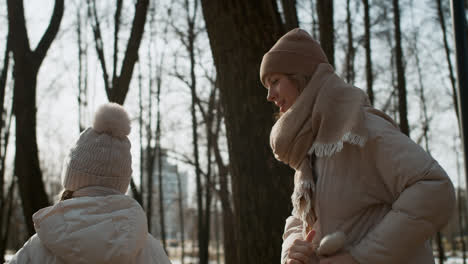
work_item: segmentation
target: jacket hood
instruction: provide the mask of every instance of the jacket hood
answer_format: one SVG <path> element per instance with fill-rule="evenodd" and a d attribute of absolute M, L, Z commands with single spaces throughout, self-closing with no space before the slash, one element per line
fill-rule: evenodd
<path fill-rule="evenodd" d="M 83 197 L 70 199 L 42 209 L 33 215 L 33 219 L 36 231 L 41 241 L 47 249 L 67 263 L 129 263 L 145 245 L 147 234 L 147 223 L 145 214 L 140 205 L 130 197 L 123 195 L 111 195 L 100 197 Z"/>

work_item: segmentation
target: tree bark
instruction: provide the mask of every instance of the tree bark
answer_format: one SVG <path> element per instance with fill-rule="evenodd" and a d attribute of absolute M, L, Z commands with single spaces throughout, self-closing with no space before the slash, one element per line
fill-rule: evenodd
<path fill-rule="evenodd" d="M 6 228 L 3 234 L 3 227 L 0 231 L 1 234 L 0 239 L 1 239 L 0 244 L 0 262 L 4 263 L 5 259 L 4 259 L 9 235 L 10 227 L 9 229 L 11 218 L 11 217 L 13 210 L 14 188 L 16 182 L 13 178 L 8 189 L 7 198 L 5 202 L 8 201 L 8 206 L 7 211 L 5 217 L 5 224 Z M 1 217 L 3 218 L 3 211 L 1 211 L 2 215 Z M 4 198 L 3 196 L 2 199 Z"/>
<path fill-rule="evenodd" d="M 429 120 L 427 108 L 427 104 L 426 100 L 424 87 L 423 82 L 422 71 L 418 54 L 417 35 L 414 36 L 413 43 L 413 47 L 417 71 L 419 84 L 419 97 L 422 108 L 421 115 L 423 122 L 423 136 L 425 143 L 425 147 L 426 151 L 430 154 L 431 152 L 429 146 Z M 436 239 L 438 251 L 439 264 L 443 264 L 445 259 L 445 252 L 442 240 L 442 236 L 441 231 L 438 231 L 436 235 Z"/>
<path fill-rule="evenodd" d="M 369 0 L 363 0 L 364 10 L 364 14 L 365 36 L 364 43 L 366 55 L 366 73 L 367 89 L 367 93 L 369 97 L 369 99 L 372 105 L 374 105 L 374 101 L 375 101 L 374 97 L 373 84 L 373 71 L 372 67 L 371 48 L 371 43 L 370 20 L 370 13 Z"/>
<path fill-rule="evenodd" d="M 5 167 L 6 156 L 10 137 L 10 131 L 12 120 L 12 111 L 10 111 L 8 117 L 4 114 L 4 119 L 8 118 L 8 121 L 4 120 L 4 129 L 2 128 L 1 138 L 2 140 L 1 149 L 0 164 L 0 177 L 2 181 L 2 192 L 0 197 L 1 201 L 0 210 L 0 234 L 4 234 L 0 238 L 3 241 L 0 241 L 0 252 L 1 256 L 5 256 L 6 245 L 8 236 L 9 228 L 9 224 L 11 212 L 11 206 L 13 197 L 11 193 L 14 187 L 15 180 L 13 177 L 11 184 L 9 188 L 9 192 L 7 195 L 7 200 L 4 196 L 3 189 L 4 187 Z M 6 215 L 6 219 L 3 218 L 6 202 L 8 201 L 9 205 L 8 210 Z M 0 263 L 2 260 L 0 258 Z M 5 229 L 5 232 L 2 231 Z"/>
<path fill-rule="evenodd" d="M 11 47 L 10 46 L 9 33 L 7 36 L 7 41 L 5 49 L 3 65 L 0 75 L 0 140 L 3 139 L 0 145 L 3 151 L 3 146 L 5 146 L 5 142 L 8 139 L 2 135 L 4 134 L 8 134 L 8 129 L 5 133 L 4 126 L 6 129 L 6 117 L 4 114 L 5 91 L 8 74 L 9 70 L 10 56 Z M 5 170 L 4 163 L 6 152 L 0 152 L 0 158 L 2 161 L 0 168 L 0 213 L 3 213 L 5 203 L 4 194 L 4 185 L 5 181 L 4 174 Z M 3 229 L 3 219 L 0 215 L 0 233 Z"/>
<path fill-rule="evenodd" d="M 346 3 L 346 11 L 347 15 L 346 18 L 348 41 L 347 47 L 346 62 L 346 81 L 349 83 L 354 83 L 355 75 L 354 64 L 355 52 L 355 48 L 353 44 L 354 40 L 353 39 L 353 34 L 351 16 L 351 10 L 350 5 L 351 0 L 347 0 Z"/>
<path fill-rule="evenodd" d="M 224 164 L 218 142 L 220 138 L 219 136 L 221 129 L 221 123 L 223 119 L 223 112 L 221 104 L 218 98 L 216 110 L 216 127 L 213 136 L 213 144 L 212 146 L 216 164 L 218 169 L 219 185 L 219 189 L 218 194 L 221 205 L 222 213 L 223 235 L 224 261 L 225 264 L 234 264 L 239 263 L 238 260 L 236 238 L 236 231 L 231 227 L 235 226 L 234 221 L 234 214 L 231 203 L 232 197 L 228 187 L 229 185 L 229 166 Z"/>
<path fill-rule="evenodd" d="M 164 179 L 162 169 L 163 169 L 162 158 L 163 154 L 162 149 L 160 142 L 161 138 L 161 124 L 160 97 L 162 82 L 162 70 L 161 72 L 162 64 L 162 59 L 159 68 L 157 79 L 157 89 L 156 93 L 157 107 L 157 114 L 156 119 L 157 117 L 156 130 L 156 140 L 160 141 L 156 144 L 158 163 L 158 180 L 159 202 L 159 208 L 160 230 L 161 238 L 164 250 L 168 253 L 167 249 L 166 228 L 165 222 L 164 197 Z"/>
<path fill-rule="evenodd" d="M 319 26 L 320 44 L 328 58 L 329 62 L 332 66 L 335 66 L 334 57 L 334 21 L 333 19 L 334 15 L 333 6 L 334 0 L 317 0 L 316 3 L 319 22 Z"/>
<path fill-rule="evenodd" d="M 147 213 L 148 229 L 151 234 L 152 232 L 152 226 L 153 204 L 154 180 L 154 169 L 155 155 L 156 147 L 152 146 L 153 130 L 151 125 L 152 115 L 152 78 L 150 78 L 150 85 L 148 91 L 148 97 L 149 101 L 148 110 L 148 118 L 147 116 L 148 121 L 146 125 L 147 136 L 146 153 L 146 167 L 145 165 L 147 177 L 147 200 L 146 205 L 147 205 L 146 209 Z M 151 63 L 151 57 L 149 61 Z M 150 69 L 152 68 L 150 64 Z"/>
<path fill-rule="evenodd" d="M 225 115 L 232 180 L 234 207 L 236 212 L 234 226 L 228 227 L 233 229 L 237 236 L 235 242 L 238 246 L 238 263 L 248 264 L 253 263 L 276 263 L 280 257 L 281 249 L 281 238 L 284 227 L 284 219 L 291 213 L 290 196 L 292 189 L 292 173 L 290 169 L 276 161 L 269 145 L 269 133 L 273 123 L 273 106 L 266 101 L 266 92 L 259 81 L 258 72 L 262 57 L 271 47 L 280 36 L 284 34 L 283 27 L 275 1 L 260 0 L 256 1 L 244 0 L 232 1 L 201 0 L 212 52 L 217 71 L 217 76 Z"/>
<path fill-rule="evenodd" d="M 216 262 L 217 264 L 221 264 L 220 249 L 220 229 L 219 214 L 217 204 L 217 202 L 215 202 L 213 208 L 214 206 L 214 210 L 213 210 L 215 213 L 214 218 L 215 231 L 216 249 Z"/>
<path fill-rule="evenodd" d="M 310 0 L 311 19 L 312 20 L 311 33 L 313 38 L 317 40 L 318 38 L 318 24 L 316 16 L 317 14 L 316 9 L 316 5 L 314 1 L 315 0 Z"/>
<path fill-rule="evenodd" d="M 191 97 L 191 103 L 190 107 L 192 126 L 192 140 L 196 185 L 197 217 L 197 230 L 198 250 L 199 264 L 208 264 L 209 260 L 209 236 L 210 212 L 209 214 L 210 207 L 206 207 L 211 203 L 211 199 L 209 191 L 210 186 L 206 185 L 209 180 L 209 174 L 206 178 L 205 193 L 202 184 L 202 172 L 200 163 L 199 140 L 198 132 L 199 126 L 196 109 L 199 102 L 197 92 L 197 79 L 195 71 L 196 64 L 195 45 L 197 34 L 196 25 L 199 1 L 197 0 L 193 1 L 191 6 L 188 0 L 184 0 L 185 13 L 185 17 L 187 25 L 186 32 L 178 31 L 181 40 L 185 47 L 189 57 L 189 69 L 190 75 L 188 79 L 183 81 L 190 87 Z"/>
<path fill-rule="evenodd" d="M 18 182 L 23 209 L 28 235 L 32 236 L 35 232 L 32 220 L 32 214 L 38 210 L 49 205 L 48 197 L 45 191 L 42 175 L 39 163 L 36 135 L 36 84 L 38 71 L 58 31 L 63 16 L 64 8 L 64 0 L 56 0 L 50 22 L 36 49 L 32 51 L 29 45 L 24 14 L 23 1 L 7 0 L 8 9 L 9 31 L 11 33 L 12 49 L 15 63 L 13 71 L 14 81 L 14 92 L 13 111 L 16 118 L 16 143 L 15 166 L 15 173 L 18 178 Z"/>
<path fill-rule="evenodd" d="M 445 253 L 442 241 L 442 236 L 440 231 L 438 231 L 436 235 L 436 241 L 438 250 L 438 254 L 439 264 L 443 264 L 446 258 L 445 255 Z"/>
<path fill-rule="evenodd" d="M 211 229 L 211 215 L 212 193 L 213 186 L 212 181 L 212 147 L 214 139 L 213 134 L 214 134 L 213 129 L 214 118 L 216 107 L 216 98 L 217 90 L 215 85 L 213 84 L 210 94 L 208 102 L 208 107 L 207 111 L 203 111 L 207 114 L 204 117 L 206 133 L 207 137 L 207 150 L 206 148 L 207 167 L 205 181 L 205 191 L 204 222 L 204 241 L 207 252 L 206 251 L 207 256 L 206 256 L 209 260 L 209 245 Z"/>
<path fill-rule="evenodd" d="M 463 204 L 465 204 L 465 197 L 462 196 L 462 189 L 460 185 L 457 189 L 457 205 L 458 215 L 459 235 L 460 239 L 462 256 L 463 264 L 466 264 L 466 253 L 465 232 L 465 223 L 466 219 L 464 216 Z M 457 150 L 457 142 L 455 137 L 454 147 L 454 151 L 456 155 L 457 180 L 458 184 L 461 185 L 461 168 L 459 160 L 459 154 Z"/>
<path fill-rule="evenodd" d="M 134 66 L 138 59 L 138 53 L 141 41 L 144 31 L 149 3 L 149 0 L 138 0 L 135 5 L 135 13 L 129 38 L 119 75 L 118 76 L 116 67 L 118 58 L 117 53 L 117 43 L 120 24 L 120 16 L 121 0 L 118 0 L 116 11 L 114 18 L 115 25 L 114 34 L 114 64 L 112 80 L 109 80 L 109 74 L 106 65 L 106 60 L 104 54 L 104 46 L 101 33 L 100 25 L 96 9 L 96 0 L 87 0 L 88 10 L 89 16 L 93 17 L 94 22 L 92 25 L 96 51 L 100 62 L 103 74 L 103 79 L 108 100 L 123 105 L 128 92 L 130 83 L 133 73 Z M 136 185 L 132 177 L 131 182 L 132 192 L 135 199 L 142 205 L 142 194 L 138 192 Z"/>
<path fill-rule="evenodd" d="M 449 78 L 451 83 L 452 89 L 452 98 L 455 111 L 458 121 L 460 122 L 458 103 L 456 87 L 455 81 L 455 77 L 453 71 L 451 59 L 450 54 L 450 48 L 448 44 L 444 13 L 443 13 L 441 0 L 437 0 L 437 8 L 439 24 L 440 24 L 442 30 L 444 46 L 447 63 L 447 65 L 449 72 Z M 459 126 L 460 128 L 460 124 L 459 122 Z"/>
<path fill-rule="evenodd" d="M 77 14 L 76 31 L 77 36 L 78 56 L 78 94 L 77 98 L 78 108 L 78 125 L 80 133 L 86 129 L 86 124 L 84 121 L 83 113 L 86 107 L 87 103 L 87 67 L 83 67 L 83 64 L 87 64 L 87 60 L 83 60 L 85 56 L 85 52 L 87 52 L 87 49 L 83 49 L 82 30 L 82 24 L 81 9 L 77 7 L 76 16 Z"/>
<path fill-rule="evenodd" d="M 184 213 L 184 209 L 183 198 L 184 200 L 182 189 L 182 185 L 180 175 L 178 170 L 178 168 L 176 172 L 177 178 L 177 185 L 179 197 L 178 196 L 179 210 L 179 220 L 180 228 L 181 236 L 180 234 L 181 250 L 181 264 L 184 264 L 185 254 L 185 234 Z"/>
<path fill-rule="evenodd" d="M 396 49 L 396 64 L 397 74 L 398 92 L 399 118 L 401 131 L 408 136 L 410 136 L 409 126 L 408 122 L 407 97 L 406 85 L 405 74 L 405 68 L 403 60 L 403 53 L 401 43 L 400 18 L 399 0 L 393 0 L 394 21 Z"/>
<path fill-rule="evenodd" d="M 6 203 L 8 200 L 8 208 L 5 215 L 5 219 L 3 219 L 3 207 L 1 212 L 2 214 L 2 218 L 5 222 L 5 230 L 3 233 L 3 227 L 0 231 L 1 234 L 0 239 L 1 239 L 0 244 L 0 262 L 4 263 L 5 261 L 5 256 L 6 248 L 8 241 L 8 237 L 10 233 L 10 227 L 9 229 L 11 219 L 11 215 L 13 212 L 13 205 L 14 191 L 16 183 L 15 179 L 11 179 L 10 187 L 8 187 L 7 199 L 2 198 Z"/>
<path fill-rule="evenodd" d="M 286 31 L 292 30 L 293 29 L 299 27 L 296 5 L 296 0 L 281 0 L 281 3 L 283 8 L 283 12 L 285 20 L 285 27 Z"/>
<path fill-rule="evenodd" d="M 113 68 L 113 73 L 112 80 L 109 80 L 109 74 L 107 71 L 106 62 L 104 54 L 103 43 L 99 20 L 96 10 L 96 0 L 87 0 L 88 2 L 89 13 L 93 16 L 94 20 L 93 29 L 96 49 L 103 73 L 103 77 L 105 84 L 107 96 L 109 101 L 123 104 L 127 95 L 135 64 L 138 59 L 138 52 L 143 34 L 146 21 L 149 0 L 138 0 L 135 5 L 135 13 L 130 34 L 119 75 L 117 75 L 117 69 Z M 114 18 L 115 23 L 114 28 L 114 49 L 117 44 L 120 24 L 120 14 L 119 7 L 121 8 L 120 0 L 118 0 L 116 12 Z M 118 58 L 117 54 L 118 50 L 114 50 L 113 63 L 114 67 L 116 67 Z"/>

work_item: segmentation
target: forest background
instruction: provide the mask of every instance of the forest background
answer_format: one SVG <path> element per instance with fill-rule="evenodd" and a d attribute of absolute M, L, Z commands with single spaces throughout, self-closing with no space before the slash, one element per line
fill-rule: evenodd
<path fill-rule="evenodd" d="M 36 210 L 53 203 L 61 190 L 60 179 L 63 161 L 81 131 L 91 124 L 93 113 L 100 104 L 110 101 L 125 105 L 132 117 L 133 180 L 129 194 L 139 201 L 147 213 L 150 230 L 163 244 L 170 256 L 183 262 L 190 257 L 203 264 L 211 260 L 226 263 L 273 263 L 279 261 L 284 220 L 291 211 L 292 171 L 275 160 L 268 143 L 276 109 L 266 101 L 266 92 L 258 77 L 259 64 L 264 53 L 289 29 L 301 27 L 320 41 L 331 63 L 344 79 L 367 92 L 374 106 L 383 110 L 397 120 L 402 130 L 440 162 L 458 189 L 459 204 L 451 222 L 434 240 L 434 248 L 442 263 L 447 255 L 463 252 L 466 235 L 466 187 L 455 90 L 456 82 L 453 35 L 449 0 L 248 0 L 226 1 L 204 0 L 73 0 L 63 1 L 7 0 L 0 2 L 0 108 L 0 252 L 15 252 L 34 232 L 31 216 Z M 177 216 L 178 232 L 174 237 L 165 230 L 172 220 L 165 217 L 172 212 Z M 175 196 L 168 202 L 165 178 L 174 175 Z M 164 167 L 165 162 L 176 167 L 176 173 L 171 175 Z"/>

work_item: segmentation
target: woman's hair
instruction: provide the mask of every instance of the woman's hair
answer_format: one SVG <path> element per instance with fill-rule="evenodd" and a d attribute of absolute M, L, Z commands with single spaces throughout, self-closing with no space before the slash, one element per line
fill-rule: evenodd
<path fill-rule="evenodd" d="M 311 76 L 304 75 L 300 74 L 287 74 L 286 76 L 294 83 L 295 83 L 299 91 L 299 93 L 303 93 L 302 92 L 311 79 Z"/>
<path fill-rule="evenodd" d="M 61 201 L 67 200 L 74 197 L 73 196 L 74 191 L 69 191 L 71 190 L 64 189 L 62 192 L 60 200 Z"/>
<path fill-rule="evenodd" d="M 300 74 L 287 74 L 288 79 L 292 81 L 296 86 L 300 94 L 303 91 L 311 79 L 311 76 L 308 76 Z M 275 121 L 276 120 L 278 120 L 283 114 L 284 113 L 278 112 L 274 114 Z"/>

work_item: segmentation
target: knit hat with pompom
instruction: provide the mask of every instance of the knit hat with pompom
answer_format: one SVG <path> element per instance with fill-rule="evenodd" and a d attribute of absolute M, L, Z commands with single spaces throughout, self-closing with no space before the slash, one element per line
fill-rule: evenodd
<path fill-rule="evenodd" d="M 66 190 L 75 191 L 81 188 L 89 186 L 99 186 L 111 188 L 123 193 L 127 191 L 130 181 L 132 172 L 131 163 L 130 142 L 127 137 L 131 129 L 129 116 L 122 106 L 115 103 L 109 103 L 101 106 L 96 112 L 93 125 L 81 133 L 75 146 L 71 149 L 70 153 L 65 162 L 62 178 L 62 184 Z"/>

